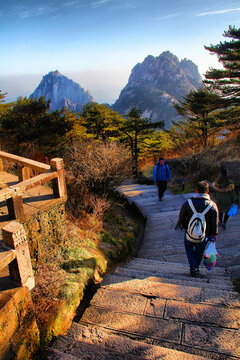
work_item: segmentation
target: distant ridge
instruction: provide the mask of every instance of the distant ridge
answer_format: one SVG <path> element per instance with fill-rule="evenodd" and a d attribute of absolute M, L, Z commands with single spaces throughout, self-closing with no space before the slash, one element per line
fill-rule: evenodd
<path fill-rule="evenodd" d="M 168 50 L 156 57 L 150 55 L 146 57 L 142 63 L 139 63 L 133 68 L 127 84 L 121 92 L 119 97 L 112 107 L 113 109 L 121 114 L 126 114 L 134 106 L 143 111 L 143 116 L 147 117 L 152 116 L 152 122 L 161 120 L 165 122 L 165 128 L 171 127 L 172 121 L 179 117 L 176 111 L 173 107 L 174 103 L 182 99 L 191 89 L 195 90 L 201 86 L 202 80 L 197 67 L 192 61 L 185 58 L 181 61 L 173 54 Z"/>
<path fill-rule="evenodd" d="M 94 100 L 89 91 L 87 91 L 83 88 L 77 83 L 63 75 L 57 70 L 50 72 L 42 78 L 41 82 L 30 96 L 30 98 L 38 99 L 42 96 L 44 96 L 46 100 L 51 100 L 50 107 L 51 110 L 59 110 L 66 106 L 69 110 L 76 111 L 81 111 L 81 106 L 94 101 Z"/>

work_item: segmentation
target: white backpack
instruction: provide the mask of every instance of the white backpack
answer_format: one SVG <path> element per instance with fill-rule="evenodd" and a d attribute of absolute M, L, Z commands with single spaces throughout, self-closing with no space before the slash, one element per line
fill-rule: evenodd
<path fill-rule="evenodd" d="M 191 199 L 189 199 L 188 202 L 193 212 L 193 214 L 189 222 L 188 227 L 186 234 L 186 239 L 192 242 L 199 243 L 203 241 L 205 237 L 206 225 L 205 214 L 210 210 L 213 205 L 213 203 L 211 200 L 210 202 L 206 209 L 201 213 L 197 212 L 193 204 Z"/>

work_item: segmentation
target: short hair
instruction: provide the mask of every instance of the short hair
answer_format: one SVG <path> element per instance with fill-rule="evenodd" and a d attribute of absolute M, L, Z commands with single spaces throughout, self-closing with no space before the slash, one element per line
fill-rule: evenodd
<path fill-rule="evenodd" d="M 159 160 L 164 160 L 164 158 L 162 157 L 160 157 Z"/>
<path fill-rule="evenodd" d="M 198 193 L 207 193 L 209 190 L 209 184 L 205 181 L 200 181 L 199 183 L 198 181 L 197 187 Z"/>

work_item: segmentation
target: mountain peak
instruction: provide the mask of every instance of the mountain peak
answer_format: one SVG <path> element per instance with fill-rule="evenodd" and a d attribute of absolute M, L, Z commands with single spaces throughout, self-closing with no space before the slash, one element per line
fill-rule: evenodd
<path fill-rule="evenodd" d="M 185 59 L 180 62 L 177 56 L 168 51 L 165 51 L 157 57 L 150 55 L 147 56 L 142 63 L 138 63 L 132 70 L 127 84 L 121 93 L 118 99 L 113 106 L 113 109 L 120 112 L 121 114 L 125 114 L 134 106 L 141 110 L 144 116 L 152 116 L 152 121 L 164 121 L 167 128 L 171 127 L 171 121 L 178 119 L 177 111 L 173 108 L 173 104 L 179 101 L 191 90 L 195 90 L 202 85 L 202 81 L 197 66 L 190 60 Z"/>
<path fill-rule="evenodd" d="M 56 71 L 52 71 L 47 74 L 47 75 L 60 76 L 61 76 L 61 72 L 60 74 L 59 70 L 54 70 Z"/>
<path fill-rule="evenodd" d="M 89 91 L 84 89 L 77 83 L 63 75 L 57 70 L 50 72 L 44 76 L 38 86 L 30 96 L 30 98 L 39 98 L 43 95 L 47 101 L 50 99 L 50 110 L 59 110 L 66 107 L 73 111 L 80 111 L 82 106 L 89 102 L 93 102 L 94 100 Z"/>

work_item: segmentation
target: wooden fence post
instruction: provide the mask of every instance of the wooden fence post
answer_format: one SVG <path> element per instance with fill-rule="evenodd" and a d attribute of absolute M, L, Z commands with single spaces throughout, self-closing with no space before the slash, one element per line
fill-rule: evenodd
<path fill-rule="evenodd" d="M 51 169 L 53 171 L 57 171 L 58 176 L 57 178 L 52 180 L 53 186 L 53 192 L 56 197 L 63 197 L 67 195 L 66 185 L 65 178 L 64 164 L 63 159 L 59 158 L 55 158 L 50 161 Z"/>
<path fill-rule="evenodd" d="M 7 204 L 9 217 L 11 220 L 24 218 L 23 217 L 24 213 L 23 209 L 22 194 L 20 189 L 16 189 L 15 192 L 15 196 L 11 197 L 12 198 L 7 199 Z"/>
<path fill-rule="evenodd" d="M 18 164 L 17 167 L 18 177 L 20 182 L 25 180 L 30 179 L 31 175 L 31 169 L 29 167 L 23 166 Z"/>
<path fill-rule="evenodd" d="M 3 241 L 9 246 L 15 249 L 16 257 L 9 265 L 9 270 L 11 279 L 22 286 L 26 286 L 30 291 L 35 285 L 34 276 L 33 274 L 30 255 L 28 244 L 25 231 L 23 225 L 17 222 L 13 221 L 3 227 L 2 231 L 3 235 Z"/>

